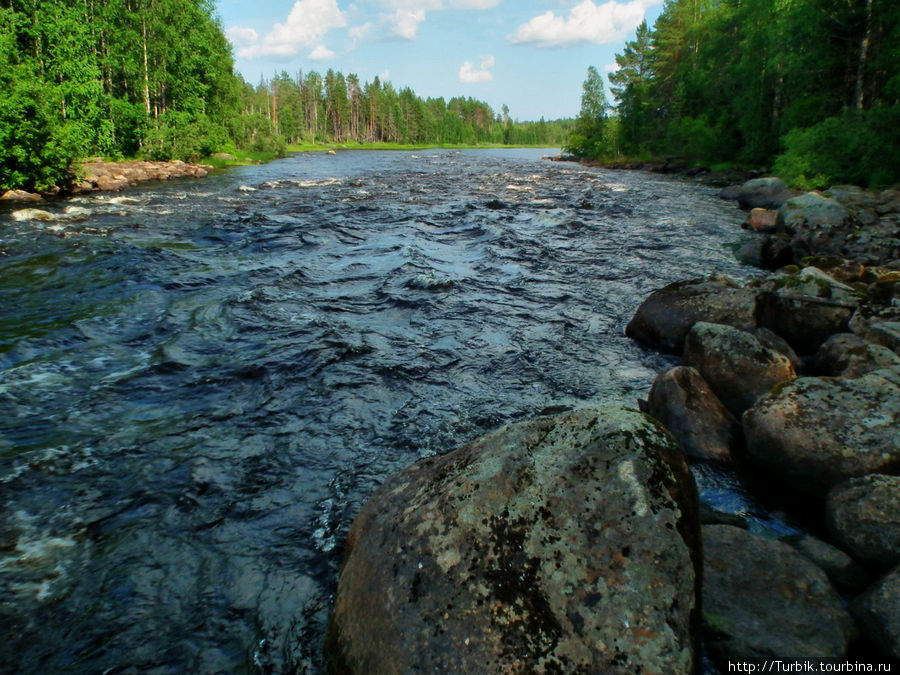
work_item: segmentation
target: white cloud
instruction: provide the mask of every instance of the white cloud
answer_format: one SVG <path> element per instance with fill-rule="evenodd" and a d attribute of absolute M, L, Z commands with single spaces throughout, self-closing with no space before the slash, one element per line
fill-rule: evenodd
<path fill-rule="evenodd" d="M 617 72 L 620 68 L 619 63 L 613 63 L 604 65 L 604 71 L 611 74 Z"/>
<path fill-rule="evenodd" d="M 254 44 L 259 40 L 258 32 L 251 28 L 247 28 L 239 26 L 232 26 L 225 31 L 226 36 L 231 43 L 237 47 L 242 47 Z"/>
<path fill-rule="evenodd" d="M 587 43 L 604 44 L 622 42 L 629 31 L 635 28 L 644 19 L 645 11 L 648 7 L 659 4 L 660 0 L 633 0 L 624 4 L 613 0 L 597 5 L 591 0 L 584 0 L 571 9 L 567 18 L 559 17 L 552 11 L 548 11 L 519 26 L 514 33 L 508 36 L 509 41 L 518 44 L 531 44 L 541 47 L 561 47 Z"/>
<path fill-rule="evenodd" d="M 372 23 L 367 21 L 363 24 L 351 27 L 348 32 L 350 38 L 354 40 L 361 40 L 369 35 L 374 27 Z"/>
<path fill-rule="evenodd" d="M 497 6 L 500 2 L 500 0 L 450 0 L 449 7 L 456 9 L 489 9 Z"/>
<path fill-rule="evenodd" d="M 297 0 L 285 22 L 276 24 L 262 39 L 239 50 L 237 56 L 241 58 L 253 58 L 269 56 L 293 56 L 302 48 L 314 48 L 322 37 L 330 30 L 346 26 L 346 14 L 338 8 L 336 0 Z"/>
<path fill-rule="evenodd" d="M 311 60 L 324 60 L 333 59 L 336 53 L 323 45 L 318 45 L 306 56 Z"/>
<path fill-rule="evenodd" d="M 459 71 L 458 76 L 460 82 L 465 83 L 476 83 L 492 81 L 494 76 L 488 71 L 495 65 L 495 60 L 493 56 L 487 56 L 482 58 L 479 70 L 475 70 L 473 63 L 468 61 L 464 62 Z"/>
<path fill-rule="evenodd" d="M 426 15 L 423 9 L 410 10 L 404 9 L 399 9 L 390 15 L 385 15 L 384 20 L 389 24 L 391 31 L 391 36 L 402 40 L 411 41 L 415 40 L 417 36 L 419 25 L 425 21 Z"/>

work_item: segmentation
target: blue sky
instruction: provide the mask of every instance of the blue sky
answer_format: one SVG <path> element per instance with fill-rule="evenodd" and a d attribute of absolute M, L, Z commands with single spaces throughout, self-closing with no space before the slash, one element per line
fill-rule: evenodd
<path fill-rule="evenodd" d="M 358 75 L 365 82 L 379 76 L 398 87 L 409 86 L 421 97 L 470 96 L 487 102 L 498 112 L 505 103 L 514 119 L 529 120 L 577 116 L 582 84 L 590 64 L 607 73 L 614 65 L 614 56 L 644 17 L 651 25 L 662 9 L 662 0 L 391 0 L 217 0 L 218 12 L 234 49 L 237 68 L 251 84 L 283 70 L 289 73 L 335 70 Z"/>

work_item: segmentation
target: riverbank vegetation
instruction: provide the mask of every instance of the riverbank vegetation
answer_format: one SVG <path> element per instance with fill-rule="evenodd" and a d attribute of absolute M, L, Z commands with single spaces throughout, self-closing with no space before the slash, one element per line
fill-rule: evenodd
<path fill-rule="evenodd" d="M 515 122 L 505 106 L 498 115 L 487 104 L 470 98 L 422 99 L 407 87 L 397 89 L 389 82 L 361 82 L 356 75 L 334 72 L 282 73 L 253 87 L 235 73 L 231 48 L 214 13 L 213 0 L 0 0 L 0 189 L 46 190 L 69 180 L 69 169 L 75 159 L 92 156 L 195 160 L 221 152 L 248 159 L 285 155 L 289 145 L 316 146 L 327 143 L 460 144 L 468 145 L 495 144 L 560 145 L 571 129 L 572 121 Z"/>
<path fill-rule="evenodd" d="M 689 162 L 717 163 L 728 162 L 755 167 L 766 166 L 792 184 L 809 189 L 840 182 L 882 187 L 900 180 L 900 156 L 892 150 L 900 146 L 900 4 L 887 0 L 822 0 L 790 3 L 765 0 L 669 0 L 652 28 L 643 23 L 616 58 L 617 70 L 609 75 L 610 90 L 617 104 L 613 111 L 606 103 L 602 80 L 595 68 L 588 72 L 577 130 L 567 141 L 568 149 L 579 157 L 602 160 L 677 157 Z"/>

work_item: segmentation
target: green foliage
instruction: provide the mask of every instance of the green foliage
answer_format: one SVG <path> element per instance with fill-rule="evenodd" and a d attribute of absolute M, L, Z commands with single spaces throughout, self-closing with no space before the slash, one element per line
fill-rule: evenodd
<path fill-rule="evenodd" d="M 784 137 L 785 151 L 775 162 L 774 171 L 789 183 L 805 189 L 821 189 L 837 183 L 851 183 L 876 188 L 900 182 L 900 158 L 892 149 L 900 146 L 900 104 L 866 111 L 849 110 L 838 116 L 828 118 L 809 128 L 792 130 Z"/>
<path fill-rule="evenodd" d="M 880 185 L 897 180 L 896 160 L 885 148 L 897 147 L 897 107 L 900 103 L 900 5 L 890 0 L 818 0 L 814 2 L 772 2 L 768 0 L 667 0 L 652 30 L 643 23 L 616 59 L 618 70 L 609 76 L 620 122 L 616 150 L 629 156 L 674 155 L 697 161 L 772 164 L 798 186 L 816 186 L 833 181 Z M 601 129 L 590 131 L 581 126 L 568 144 L 588 156 L 602 156 L 608 145 Z"/>

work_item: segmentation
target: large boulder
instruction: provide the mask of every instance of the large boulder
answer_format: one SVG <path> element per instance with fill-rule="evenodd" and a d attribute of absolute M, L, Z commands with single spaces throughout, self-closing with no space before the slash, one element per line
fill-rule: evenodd
<path fill-rule="evenodd" d="M 794 257 L 789 238 L 781 235 L 763 235 L 750 238 L 742 244 L 737 253 L 737 257 L 747 264 L 766 269 L 777 269 L 793 263 Z"/>
<path fill-rule="evenodd" d="M 824 572 L 785 543 L 771 540 L 730 525 L 707 525 L 702 527 L 704 556 L 704 573 L 702 585 L 702 613 L 707 635 L 707 645 L 715 661 L 721 664 L 739 659 L 778 657 L 789 655 L 824 658 L 841 658 L 855 635 L 854 622 Z"/>
<path fill-rule="evenodd" d="M 850 330 L 867 341 L 887 347 L 896 353 L 900 353 L 900 306 L 895 305 L 881 306 L 863 305 L 855 312 L 848 325 Z"/>
<path fill-rule="evenodd" d="M 739 416 L 762 396 L 768 393 L 774 385 L 796 378 L 796 373 L 789 357 L 764 345 L 754 334 L 726 325 L 697 322 L 686 337 L 683 359 L 685 365 L 696 368 L 718 397 L 733 414 Z"/>
<path fill-rule="evenodd" d="M 849 322 L 861 301 L 861 296 L 855 289 L 834 279 L 815 267 L 808 267 L 794 274 L 779 275 L 763 282 L 760 286 L 756 318 L 759 326 L 768 328 L 787 340 L 799 354 L 812 354 L 833 334 L 847 331 Z"/>
<path fill-rule="evenodd" d="M 900 568 L 896 568 L 854 601 L 851 606 L 851 610 L 868 638 L 875 644 L 890 658 L 900 661 Z"/>
<path fill-rule="evenodd" d="M 635 411 L 599 407 L 512 424 L 445 455 L 423 459 L 382 485 L 362 508 L 350 530 L 329 636 L 332 671 L 353 673 L 528 672 L 589 672 L 628 671 L 687 673 L 693 670 L 692 617 L 697 607 L 699 545 L 695 487 L 675 441 L 656 421 Z"/>
<path fill-rule="evenodd" d="M 857 559 L 877 567 L 886 568 L 900 564 L 900 476 L 872 474 L 848 480 L 834 487 L 828 494 L 826 509 L 826 520 L 831 536 Z"/>
<path fill-rule="evenodd" d="M 42 197 L 40 194 L 32 193 L 22 190 L 9 190 L 0 194 L 0 201 L 41 201 Z"/>
<path fill-rule="evenodd" d="M 647 412 L 660 421 L 678 440 L 688 457 L 701 460 L 726 461 L 732 459 L 732 450 L 741 443 L 741 428 L 737 420 L 725 407 L 696 369 L 689 367 L 679 366 L 668 371 L 655 379 L 648 397 Z"/>
<path fill-rule="evenodd" d="M 747 209 L 759 208 L 768 209 L 777 209 L 794 194 L 788 190 L 781 179 L 774 177 L 764 177 L 749 180 L 740 186 L 735 195 L 736 199 L 741 207 Z"/>
<path fill-rule="evenodd" d="M 828 376 L 855 377 L 877 370 L 900 365 L 900 356 L 886 347 L 868 342 L 853 333 L 839 333 L 826 340 L 816 353 L 813 363 L 817 373 Z"/>
<path fill-rule="evenodd" d="M 835 586 L 850 591 L 859 591 L 869 583 L 870 578 L 866 570 L 842 550 L 809 534 L 790 536 L 782 540 L 789 544 L 803 556 L 814 563 L 823 570 Z"/>
<path fill-rule="evenodd" d="M 834 228 L 840 227 L 847 221 L 850 215 L 847 209 L 837 200 L 825 197 L 815 191 L 787 200 L 779 209 L 780 220 L 788 231 L 795 232 L 799 230 L 828 233 Z"/>
<path fill-rule="evenodd" d="M 648 346 L 666 352 L 680 354 L 683 349 L 685 338 L 693 325 L 698 321 L 727 324 L 740 328 L 752 328 L 756 325 L 755 320 L 756 290 L 743 288 L 724 277 L 711 277 L 706 279 L 676 282 L 653 292 L 640 306 L 626 328 L 626 335 Z"/>
<path fill-rule="evenodd" d="M 900 420 L 900 367 L 872 372 L 855 379 L 801 378 L 776 388 L 770 395 L 763 398 L 743 415 L 743 425 L 747 451 L 760 464 L 804 492 L 824 497 L 831 487 L 848 478 L 878 472 L 888 473 L 900 467 L 900 436 L 897 431 Z"/>

